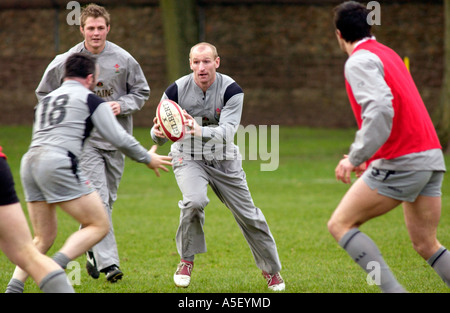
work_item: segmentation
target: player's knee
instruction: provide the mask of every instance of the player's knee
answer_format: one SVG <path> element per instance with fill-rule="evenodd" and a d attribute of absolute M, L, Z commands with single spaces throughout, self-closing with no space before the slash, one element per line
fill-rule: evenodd
<path fill-rule="evenodd" d="M 336 224 L 335 224 L 333 219 L 332 218 L 328 220 L 327 226 L 328 230 L 333 237 L 335 237 L 336 229 Z"/>
<path fill-rule="evenodd" d="M 202 210 L 206 207 L 209 202 L 209 199 L 206 197 L 198 196 L 183 202 L 183 205 L 184 209 L 198 210 Z"/>
<path fill-rule="evenodd" d="M 433 255 L 434 253 L 439 247 L 440 246 L 436 239 L 434 242 L 428 242 L 424 240 L 419 239 L 415 239 L 413 240 L 412 241 L 412 245 L 415 251 L 421 256 L 425 259 L 427 259 Z"/>
<path fill-rule="evenodd" d="M 190 224 L 192 223 L 196 224 L 198 223 L 202 224 L 204 220 L 204 209 L 209 202 L 208 198 L 204 198 L 198 197 L 188 201 L 184 201 L 180 204 L 181 214 L 181 222 Z"/>
<path fill-rule="evenodd" d="M 98 228 L 98 232 L 99 234 L 102 238 L 106 236 L 108 233 L 110 229 L 110 223 L 108 218 L 107 217 L 98 221 L 96 227 Z"/>
<path fill-rule="evenodd" d="M 419 255 L 423 255 L 427 250 L 427 247 L 419 241 L 414 241 L 413 240 L 412 245 L 414 249 Z"/>
<path fill-rule="evenodd" d="M 110 224 L 109 219 L 103 207 L 101 207 L 101 210 L 98 210 L 98 214 L 95 215 L 95 219 L 93 215 L 88 222 L 87 220 L 83 225 L 82 223 L 82 228 L 89 227 L 92 233 L 92 236 L 94 236 L 100 239 L 104 238 L 108 233 L 110 228 Z"/>
<path fill-rule="evenodd" d="M 12 252 L 7 255 L 11 262 L 17 265 L 26 271 L 27 268 L 30 263 L 35 262 L 36 255 L 39 254 L 38 250 L 34 244 L 30 243 L 22 247 L 21 248 L 20 250 L 16 249 L 12 250 Z"/>
<path fill-rule="evenodd" d="M 330 218 L 327 224 L 328 231 L 329 231 L 332 236 L 334 237 L 336 241 L 339 241 L 340 239 L 345 233 L 347 229 L 345 226 L 337 222 L 335 218 L 331 217 L 333 218 Z"/>
<path fill-rule="evenodd" d="M 36 247 L 40 252 L 45 254 L 50 248 L 53 244 L 56 237 L 56 233 L 49 233 L 45 235 L 37 235 L 33 238 L 33 242 Z"/>

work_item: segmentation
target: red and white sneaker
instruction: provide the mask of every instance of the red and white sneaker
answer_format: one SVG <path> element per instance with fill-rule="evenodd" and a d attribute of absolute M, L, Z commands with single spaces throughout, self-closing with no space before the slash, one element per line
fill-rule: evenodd
<path fill-rule="evenodd" d="M 270 274 L 266 272 L 263 271 L 262 273 L 267 282 L 268 286 L 269 289 L 273 291 L 281 291 L 285 290 L 285 285 L 284 281 L 281 276 L 279 272 L 275 274 Z"/>
<path fill-rule="evenodd" d="M 193 266 L 193 262 L 182 260 L 181 260 L 174 275 L 174 281 L 176 286 L 185 288 L 189 286 L 191 277 L 191 274 Z"/>

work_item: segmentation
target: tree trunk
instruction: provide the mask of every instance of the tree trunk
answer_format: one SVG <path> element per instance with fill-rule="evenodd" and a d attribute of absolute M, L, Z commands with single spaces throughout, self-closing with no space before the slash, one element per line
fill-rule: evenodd
<path fill-rule="evenodd" d="M 180 77 L 190 72 L 189 61 L 189 54 L 190 48 L 198 42 L 199 33 L 198 32 L 198 21 L 196 0 L 160 0 L 160 5 L 162 12 L 165 45 L 167 61 L 167 83 L 171 83 Z"/>
<path fill-rule="evenodd" d="M 441 90 L 441 95 L 438 118 L 436 126 L 437 132 L 444 151 L 445 151 L 449 148 L 450 138 L 450 0 L 444 0 L 444 20 L 445 18 L 444 27 L 444 61 L 443 80 Z"/>

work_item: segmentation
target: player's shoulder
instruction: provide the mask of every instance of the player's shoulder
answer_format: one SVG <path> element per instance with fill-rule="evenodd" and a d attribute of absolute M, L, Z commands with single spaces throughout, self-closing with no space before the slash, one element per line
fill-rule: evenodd
<path fill-rule="evenodd" d="M 239 84 L 230 76 L 222 73 L 216 72 L 216 80 L 221 89 L 225 89 L 232 85 L 236 87 L 240 88 Z"/>
<path fill-rule="evenodd" d="M 175 84 L 179 86 L 181 86 L 189 83 L 190 82 L 194 82 L 194 77 L 193 73 L 191 73 L 177 79 L 174 83 Z"/>
<path fill-rule="evenodd" d="M 63 53 L 56 55 L 49 65 L 51 67 L 63 67 L 65 63 L 69 56 L 75 53 L 81 52 L 83 50 L 84 46 L 83 42 L 80 42 L 80 43 L 71 48 L 67 51 Z"/>
<path fill-rule="evenodd" d="M 186 75 L 181 77 L 176 80 L 166 88 L 165 92 L 164 92 L 168 99 L 169 99 L 178 103 L 179 101 L 179 94 L 186 94 L 190 88 L 191 87 L 195 84 L 192 73 Z"/>
<path fill-rule="evenodd" d="M 64 61 L 71 55 L 75 53 L 80 53 L 84 51 L 82 50 L 85 50 L 84 42 L 81 42 L 77 44 L 64 53 L 62 53 L 56 56 L 55 59 Z"/>
<path fill-rule="evenodd" d="M 179 78 L 168 87 L 166 91 L 173 90 L 171 91 L 179 90 L 183 90 L 187 89 L 195 84 L 194 77 L 193 73 L 189 73 L 191 74 L 188 74 Z"/>
<path fill-rule="evenodd" d="M 56 89 L 50 92 L 49 95 L 60 94 L 69 94 L 74 98 L 87 99 L 90 95 L 94 96 L 99 99 L 103 99 L 99 97 L 95 94 L 95 93 L 78 81 L 74 79 L 67 79 Z M 104 100 L 101 101 L 104 102 Z"/>
<path fill-rule="evenodd" d="M 373 52 L 366 49 L 359 49 L 352 54 L 347 60 L 345 64 L 345 72 L 351 72 L 357 70 L 368 69 L 376 67 L 383 68 L 383 64 L 379 56 Z"/>
<path fill-rule="evenodd" d="M 117 57 L 122 57 L 128 59 L 135 60 L 131 53 L 117 44 L 110 41 L 106 41 L 106 45 L 105 48 L 107 53 L 108 51 L 108 54 L 112 54 L 116 56 Z"/>
<path fill-rule="evenodd" d="M 87 94 L 91 92 L 88 88 L 84 87 L 81 83 L 75 80 L 69 79 L 64 81 L 63 81 L 61 85 L 60 86 L 49 93 L 48 96 L 56 97 L 65 94 L 70 95 L 71 98 L 85 98 Z"/>
<path fill-rule="evenodd" d="M 81 42 L 80 42 L 68 50 L 66 53 L 77 53 L 81 52 L 86 49 L 84 43 L 84 41 L 83 41 Z"/>
<path fill-rule="evenodd" d="M 82 103 L 88 107 L 90 114 L 94 113 L 101 104 L 106 102 L 100 97 L 90 90 L 81 84 L 77 82 L 72 80 L 67 80 L 69 81 L 64 82 L 62 86 L 59 88 L 61 92 L 70 94 L 70 96 L 74 101 L 78 101 Z"/>
<path fill-rule="evenodd" d="M 105 103 L 105 100 L 98 96 L 94 93 L 92 92 L 88 92 L 86 102 L 91 114 L 103 103 Z"/>
<path fill-rule="evenodd" d="M 64 67 L 64 65 L 69 56 L 74 52 L 67 51 L 67 52 L 57 55 L 55 57 L 51 62 L 49 65 L 50 68 L 55 68 Z"/>
<path fill-rule="evenodd" d="M 234 83 L 235 81 L 231 76 L 218 72 L 216 72 L 216 78 L 221 84 L 226 86 L 227 85 Z"/>
<path fill-rule="evenodd" d="M 224 94 L 225 99 L 226 101 L 225 102 L 233 96 L 237 94 L 245 93 L 243 91 L 243 90 L 239 84 L 231 77 L 225 74 L 220 73 L 216 73 L 216 79 L 218 83 L 220 88 Z"/>

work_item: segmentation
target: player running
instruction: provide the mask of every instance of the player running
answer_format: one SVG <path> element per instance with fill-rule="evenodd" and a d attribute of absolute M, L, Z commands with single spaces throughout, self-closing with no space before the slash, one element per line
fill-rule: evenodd
<path fill-rule="evenodd" d="M 440 143 L 429 115 L 412 78 L 402 60 L 394 51 L 378 42 L 371 34 L 371 27 L 367 21 L 369 11 L 362 5 L 352 0 L 337 6 L 335 10 L 336 35 L 341 49 L 349 55 L 345 68 L 345 75 L 349 99 L 359 128 L 348 155 L 341 160 L 335 170 L 336 178 L 345 183 L 350 183 L 351 172 L 363 175 L 350 188 L 339 204 L 328 223 L 329 230 L 333 236 L 355 261 L 359 265 L 367 272 L 372 271 L 372 265 L 380 269 L 379 286 L 383 292 L 405 292 L 404 288 L 396 279 L 388 267 L 376 245 L 368 236 L 359 230 L 359 226 L 371 219 L 386 213 L 402 203 L 407 228 L 414 248 L 420 256 L 428 262 L 450 288 L 450 253 L 437 241 L 436 232 L 441 213 L 441 187 L 446 168 Z"/>
<path fill-rule="evenodd" d="M 170 146 L 175 177 L 184 198 L 179 201 L 180 213 L 180 223 L 176 236 L 177 247 L 181 260 L 174 276 L 176 286 L 189 287 L 195 254 L 207 252 L 203 226 L 205 217 L 204 208 L 208 205 L 207 190 L 208 183 L 220 199 L 232 212 L 248 243 L 253 254 L 256 264 L 261 269 L 270 290 L 280 291 L 285 289 L 285 284 L 279 272 L 281 268 L 276 245 L 263 214 L 254 204 L 246 181 L 237 146 L 233 142 L 234 135 L 240 123 L 244 94 L 240 86 L 228 76 L 215 72 L 221 63 L 215 46 L 207 43 L 200 43 L 191 48 L 190 56 L 190 67 L 193 73 L 179 79 L 167 88 L 162 98 L 175 101 L 186 111 L 185 118 L 191 129 L 185 137 Z M 158 145 L 167 142 L 155 118 L 151 132 L 152 138 Z"/>
<path fill-rule="evenodd" d="M 29 272 L 32 277 L 43 292 L 50 293 L 73 293 L 74 291 L 67 278 L 65 273 L 57 263 L 48 257 L 39 252 L 33 242 L 29 228 L 18 197 L 15 190 L 13 176 L 7 162 L 7 156 L 2 152 L 2 148 L 0 145 L 0 248 L 12 262 Z M 23 283 L 19 282 L 20 288 L 22 288 Z"/>
<path fill-rule="evenodd" d="M 80 18 L 80 30 L 85 40 L 73 47 L 67 52 L 56 57 L 48 66 L 36 91 L 37 98 L 41 99 L 61 85 L 65 60 L 73 53 L 83 53 L 96 57 L 100 70 L 98 82 L 93 91 L 110 105 L 120 124 L 128 133 L 132 135 L 133 123 L 133 114 L 143 107 L 150 94 L 150 89 L 143 72 L 137 61 L 125 50 L 107 39 L 110 28 L 110 15 L 104 7 L 94 4 L 90 4 L 83 8 Z M 123 174 L 125 163 L 125 156 L 110 143 L 104 140 L 102 136 L 94 129 L 90 137 L 86 142 L 80 160 L 81 169 L 95 187 L 103 201 L 110 219 L 110 230 L 106 237 L 91 249 L 86 255 L 87 259 L 86 266 L 89 275 L 96 279 L 103 273 L 108 281 L 113 283 L 122 278 L 124 274 L 120 268 L 120 259 L 114 231 L 112 218 L 113 206 L 117 198 L 118 187 Z"/>
<path fill-rule="evenodd" d="M 84 253 L 103 238 L 109 232 L 109 220 L 102 201 L 98 194 L 80 170 L 79 161 L 83 146 L 94 126 L 101 136 L 113 144 L 126 155 L 138 162 L 145 164 L 159 176 L 159 170 L 168 171 L 165 165 L 171 165 L 169 157 L 156 154 L 156 144 L 149 152 L 119 125 L 112 111 L 110 105 L 92 92 L 97 83 L 98 68 L 93 57 L 81 53 L 74 53 L 66 60 L 65 75 L 62 86 L 51 93 L 40 101 L 36 108 L 32 139 L 28 152 L 24 155 L 21 165 L 21 176 L 35 237 L 34 241 L 40 251 L 44 253 L 52 246 L 57 233 L 57 224 L 56 207 L 59 206 L 81 224 L 81 228 L 70 236 L 53 259 L 64 269 L 70 261 Z M 23 292 L 23 286 L 19 282 L 25 282 L 28 274 L 17 266 L 7 291 Z"/>

